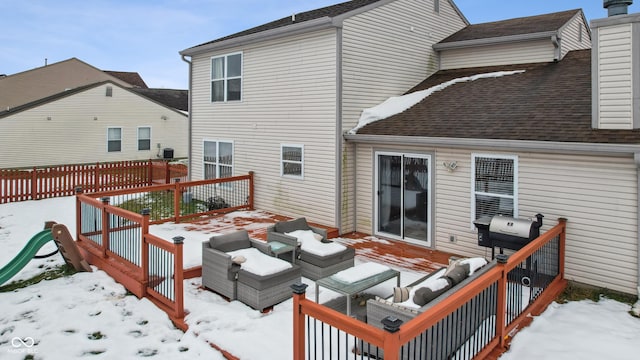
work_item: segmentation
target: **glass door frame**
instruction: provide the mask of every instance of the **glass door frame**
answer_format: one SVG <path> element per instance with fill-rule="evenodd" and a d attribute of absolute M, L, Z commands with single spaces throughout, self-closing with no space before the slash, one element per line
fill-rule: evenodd
<path fill-rule="evenodd" d="M 401 152 L 395 151 L 374 151 L 374 185 L 373 194 L 374 200 L 373 205 L 373 210 L 374 226 L 373 231 L 374 235 L 378 235 L 390 238 L 404 241 L 422 246 L 433 247 L 433 220 L 434 218 L 432 208 L 434 188 L 433 183 L 433 174 L 434 168 L 433 164 L 434 154 L 428 153 Z M 400 235 L 398 235 L 380 230 L 380 173 L 379 162 L 380 156 L 396 156 L 401 157 L 401 165 L 402 163 L 401 173 L 404 177 L 404 167 L 405 163 L 404 159 L 408 157 L 422 159 L 426 159 L 428 163 L 428 176 L 426 209 L 427 215 L 426 219 L 427 223 L 427 240 L 413 239 L 405 235 L 404 226 L 405 212 L 405 204 L 404 193 L 405 195 L 404 179 L 401 181 L 402 187 L 400 192 L 401 196 L 400 201 L 401 216 Z"/>

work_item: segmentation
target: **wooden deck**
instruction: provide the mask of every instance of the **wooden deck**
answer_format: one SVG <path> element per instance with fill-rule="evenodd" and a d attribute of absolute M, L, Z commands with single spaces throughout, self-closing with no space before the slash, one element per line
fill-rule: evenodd
<path fill-rule="evenodd" d="M 447 265 L 450 257 L 459 255 L 434 250 L 411 244 L 407 242 L 378 237 L 359 232 L 355 232 L 339 235 L 338 229 L 324 226 L 317 224 L 312 225 L 328 229 L 328 237 L 355 249 L 357 257 L 387 264 L 392 267 L 406 269 L 411 271 L 428 273 Z M 279 221 L 292 220 L 288 217 L 261 211 L 256 212 L 241 212 L 215 216 L 210 218 L 202 218 L 189 222 L 193 227 L 187 227 L 187 230 L 202 230 L 220 233 L 226 233 L 246 228 L 252 238 L 266 240 L 266 228 Z"/>

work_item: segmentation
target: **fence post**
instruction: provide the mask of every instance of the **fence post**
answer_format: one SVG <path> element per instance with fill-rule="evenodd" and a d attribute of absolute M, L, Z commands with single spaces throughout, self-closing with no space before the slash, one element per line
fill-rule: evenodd
<path fill-rule="evenodd" d="M 174 222 L 177 223 L 179 222 L 181 213 L 180 208 L 180 202 L 182 194 L 182 188 L 183 188 L 178 178 L 177 180 L 174 185 Z"/>
<path fill-rule="evenodd" d="M 308 285 L 303 283 L 298 282 L 291 285 L 293 292 L 293 360 L 305 360 L 305 340 L 306 336 L 305 327 L 305 316 L 301 310 L 301 301 L 306 300 L 306 289 Z"/>
<path fill-rule="evenodd" d="M 149 244 L 146 238 L 149 233 L 149 228 L 150 208 L 145 208 L 141 210 L 141 214 L 143 217 L 141 225 L 142 240 L 141 245 L 142 245 L 141 254 L 142 281 L 143 287 L 142 296 L 146 296 L 149 279 Z"/>
<path fill-rule="evenodd" d="M 110 230 L 109 215 L 107 207 L 109 203 L 110 198 L 105 196 L 101 198 L 103 204 L 102 209 L 102 257 L 105 258 L 107 257 L 107 249 L 109 249 L 109 232 Z"/>
<path fill-rule="evenodd" d="M 165 184 L 170 184 L 170 173 L 169 162 L 167 161 L 164 162 L 165 168 Z"/>
<path fill-rule="evenodd" d="M 249 199 L 248 203 L 249 207 L 249 210 L 255 210 L 254 207 L 254 173 L 253 171 L 249 171 Z"/>
<path fill-rule="evenodd" d="M 31 199 L 34 200 L 38 200 L 37 171 L 36 167 L 33 167 L 33 168 L 31 176 Z"/>
<path fill-rule="evenodd" d="M 174 254 L 175 258 L 174 265 L 175 266 L 174 273 L 174 288 L 175 296 L 174 294 L 175 304 L 175 313 L 177 318 L 184 318 L 184 301 L 183 280 L 184 276 L 183 261 L 183 249 L 184 237 L 180 236 L 173 237 L 173 241 L 176 246 L 176 253 Z"/>
<path fill-rule="evenodd" d="M 100 164 L 101 163 L 97 162 L 95 167 L 94 168 L 94 191 L 96 192 L 100 191 L 100 185 L 99 170 Z"/>
<path fill-rule="evenodd" d="M 561 279 L 565 279 L 565 258 L 566 232 L 566 228 L 567 218 L 558 218 L 558 222 L 562 225 L 562 229 L 559 235 L 559 269 L 560 275 L 559 273 Z"/>
<path fill-rule="evenodd" d="M 399 356 L 400 348 L 400 344 L 399 337 L 396 333 L 400 330 L 400 326 L 404 323 L 402 320 L 392 316 L 387 316 L 381 320 L 384 330 L 388 332 L 385 333 L 383 350 L 384 352 L 385 360 L 398 360 Z"/>
<path fill-rule="evenodd" d="M 507 280 L 507 276 L 508 274 L 505 268 L 509 257 L 505 254 L 496 254 L 497 265 L 501 270 L 501 277 L 498 282 L 497 296 L 496 321 L 496 335 L 499 340 L 499 346 L 503 349 L 505 348 L 506 334 L 506 327 L 505 318 L 506 314 Z"/>

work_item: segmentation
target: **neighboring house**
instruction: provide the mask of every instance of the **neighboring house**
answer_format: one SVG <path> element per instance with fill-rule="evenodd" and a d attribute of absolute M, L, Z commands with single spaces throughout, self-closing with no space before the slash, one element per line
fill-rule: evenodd
<path fill-rule="evenodd" d="M 106 73 L 76 59 L 65 61 L 10 76 L 0 79 L 0 94 L 10 94 L 14 88 L 19 95 L 8 98 L 0 97 L 1 101 L 12 104 L 0 109 L 0 142 L 3 155 L 0 159 L 0 168 L 28 167 L 67 164 L 156 159 L 168 156 L 172 158 L 187 158 L 188 139 L 187 90 L 148 89 L 137 73 L 114 72 Z M 135 85 L 124 82 L 121 78 L 131 80 Z"/>
<path fill-rule="evenodd" d="M 191 173 L 196 179 L 256 172 L 256 207 L 289 215 L 304 216 L 322 224 L 340 227 L 341 232 L 359 231 L 467 256 L 490 255 L 490 249 L 479 246 L 474 221 L 484 215 L 504 215 L 529 218 L 540 212 L 546 217 L 542 232 L 557 223 L 557 217 L 567 217 L 566 278 L 627 293 L 640 292 L 639 238 L 640 88 L 640 50 L 640 15 L 622 15 L 594 21 L 589 28 L 581 9 L 470 26 L 451 1 L 352 1 L 286 18 L 180 52 L 191 57 Z M 386 100 L 407 92 L 408 96 Z"/>

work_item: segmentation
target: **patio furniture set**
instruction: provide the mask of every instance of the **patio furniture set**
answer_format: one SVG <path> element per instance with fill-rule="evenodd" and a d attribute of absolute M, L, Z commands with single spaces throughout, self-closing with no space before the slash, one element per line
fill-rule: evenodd
<path fill-rule="evenodd" d="M 258 310 L 264 310 L 291 297 L 291 284 L 301 281 L 303 276 L 315 282 L 315 301 L 319 302 L 320 286 L 345 296 L 329 301 L 327 305 L 375 326 L 382 327 L 382 319 L 390 315 L 406 322 L 439 302 L 495 265 L 495 261 L 488 264 L 483 258 L 454 261 L 448 267 L 427 275 L 405 287 L 400 287 L 400 272 L 381 264 L 370 262 L 354 265 L 355 249 L 328 240 L 326 230 L 309 225 L 305 218 L 279 222 L 267 228 L 267 242 L 251 239 L 246 229 L 228 234 L 214 236 L 202 243 L 202 282 L 203 286 L 231 300 L 238 300 Z M 375 297 L 361 298 L 356 314 L 352 313 L 352 300 L 367 290 L 396 277 L 396 285 L 393 296 L 385 298 Z"/>

